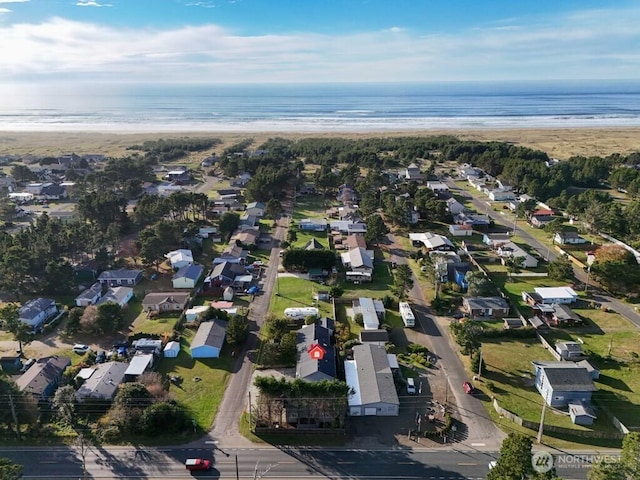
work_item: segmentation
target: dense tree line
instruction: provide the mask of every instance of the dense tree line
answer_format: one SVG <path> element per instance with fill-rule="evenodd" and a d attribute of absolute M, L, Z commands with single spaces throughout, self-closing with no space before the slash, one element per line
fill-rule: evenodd
<path fill-rule="evenodd" d="M 336 262 L 336 255 L 334 251 L 330 250 L 316 250 L 294 249 L 289 249 L 284 252 L 282 259 L 282 264 L 285 269 L 290 270 L 306 270 L 314 268 L 320 268 L 330 271 Z"/>
<path fill-rule="evenodd" d="M 221 140 L 218 138 L 193 138 L 186 137 L 174 139 L 162 139 L 150 141 L 146 141 L 141 145 L 128 146 L 128 150 L 138 150 L 144 152 L 147 159 L 151 159 L 156 162 L 167 162 L 181 159 L 185 157 L 191 152 L 198 152 L 208 150 L 220 144 Z"/>

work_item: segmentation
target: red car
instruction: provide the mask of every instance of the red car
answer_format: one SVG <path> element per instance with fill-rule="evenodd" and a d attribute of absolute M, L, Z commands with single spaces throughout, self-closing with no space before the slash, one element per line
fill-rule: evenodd
<path fill-rule="evenodd" d="M 474 388 L 470 382 L 465 381 L 464 383 L 463 381 L 463 387 L 466 393 L 469 394 L 473 393 L 474 392 Z"/>
<path fill-rule="evenodd" d="M 185 466 L 187 470 L 193 471 L 197 471 L 208 470 L 211 468 L 211 461 L 204 459 L 187 459 L 185 462 Z"/>

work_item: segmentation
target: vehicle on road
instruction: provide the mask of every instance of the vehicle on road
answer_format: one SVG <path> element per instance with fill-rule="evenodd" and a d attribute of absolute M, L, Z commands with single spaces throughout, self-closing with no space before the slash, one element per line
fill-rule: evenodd
<path fill-rule="evenodd" d="M 197 458 L 187 459 L 185 462 L 185 466 L 187 470 L 192 471 L 198 471 L 209 470 L 211 467 L 211 463 L 209 460 Z"/>
<path fill-rule="evenodd" d="M 73 352 L 77 354 L 82 354 L 80 355 L 87 353 L 90 349 L 91 348 L 87 345 L 83 344 L 75 344 L 72 348 Z"/>
<path fill-rule="evenodd" d="M 414 378 L 409 378 L 407 379 L 407 383 L 406 390 L 407 388 L 407 393 L 411 395 L 415 395 L 416 393 L 415 381 Z"/>
<path fill-rule="evenodd" d="M 100 350 L 96 356 L 96 363 L 104 363 L 106 360 L 106 353 L 107 352 Z"/>
<path fill-rule="evenodd" d="M 472 384 L 470 382 L 466 381 L 464 382 L 463 383 L 463 387 L 465 391 L 465 393 L 470 394 L 474 393 L 474 388 Z"/>
<path fill-rule="evenodd" d="M 405 302 L 399 302 L 399 312 L 402 319 L 405 327 L 415 327 L 415 316 L 411 308 L 409 303 Z"/>

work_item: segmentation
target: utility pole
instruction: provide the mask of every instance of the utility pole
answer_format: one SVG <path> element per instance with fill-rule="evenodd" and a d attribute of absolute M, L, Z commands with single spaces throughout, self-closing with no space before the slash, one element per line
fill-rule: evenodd
<path fill-rule="evenodd" d="M 479 353 L 479 360 L 478 372 L 477 374 L 479 380 L 481 377 L 482 366 L 483 358 L 482 351 L 480 348 Z"/>
<path fill-rule="evenodd" d="M 14 421 L 16 425 L 16 433 L 19 441 L 20 439 L 21 441 L 20 430 L 20 424 L 19 424 L 16 412 L 12 394 L 9 394 L 9 402 L 12 415 Z"/>
<path fill-rule="evenodd" d="M 589 265 L 587 269 L 587 278 L 586 280 L 584 292 L 586 293 L 588 289 L 589 286 L 590 274 L 591 265 Z"/>
<path fill-rule="evenodd" d="M 537 443 L 541 443 L 543 433 L 544 421 L 546 409 L 546 401 L 543 400 L 543 407 L 542 409 L 540 423 L 538 432 L 537 437 Z"/>

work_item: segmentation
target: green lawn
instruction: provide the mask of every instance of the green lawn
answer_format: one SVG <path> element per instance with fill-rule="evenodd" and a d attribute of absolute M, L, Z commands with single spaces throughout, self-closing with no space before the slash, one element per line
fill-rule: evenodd
<path fill-rule="evenodd" d="M 308 218 L 325 218 L 325 211 L 333 205 L 333 200 L 329 198 L 325 198 L 319 195 L 306 195 L 304 196 L 300 196 L 296 198 L 292 216 L 292 220 L 296 223 L 301 219 Z"/>
<path fill-rule="evenodd" d="M 313 293 L 319 290 L 326 290 L 327 287 L 312 281 L 295 277 L 279 277 L 276 282 L 275 291 L 271 299 L 269 312 L 277 316 L 282 317 L 285 309 L 291 307 L 307 307 L 316 306 L 313 297 Z M 317 302 L 319 310 L 321 315 L 333 318 L 331 304 L 327 302 Z"/>
<path fill-rule="evenodd" d="M 132 334 L 143 333 L 157 335 L 161 335 L 167 334 L 171 337 L 173 330 L 179 319 L 179 314 L 173 315 L 166 315 L 156 318 L 146 318 L 133 330 Z M 143 312 L 142 315 L 146 315 Z"/>
<path fill-rule="evenodd" d="M 344 282 L 343 286 L 344 290 L 344 296 L 353 297 L 361 297 L 382 298 L 387 295 L 392 295 L 390 291 L 393 284 L 393 279 L 389 263 L 383 261 L 383 256 L 381 251 L 376 249 L 375 254 L 374 270 L 371 282 L 364 282 L 360 284 L 354 284 L 351 282 Z"/>
<path fill-rule="evenodd" d="M 220 359 L 191 359 L 188 346 L 195 333 L 193 330 L 185 329 L 184 335 L 181 339 L 181 350 L 177 358 L 163 358 L 159 364 L 158 370 L 164 374 L 181 376 L 183 380 L 179 386 L 171 384 L 170 389 L 171 394 L 179 403 L 187 408 L 190 414 L 196 421 L 200 429 L 207 430 L 211 427 L 216 413 L 223 396 L 229 377 L 233 362 L 231 355 L 231 349 L 224 346 Z"/>
<path fill-rule="evenodd" d="M 327 249 L 329 248 L 329 241 L 326 232 L 301 231 L 296 231 L 297 239 L 291 246 L 293 248 L 303 248 L 307 243 L 313 239 L 315 239 Z"/>

